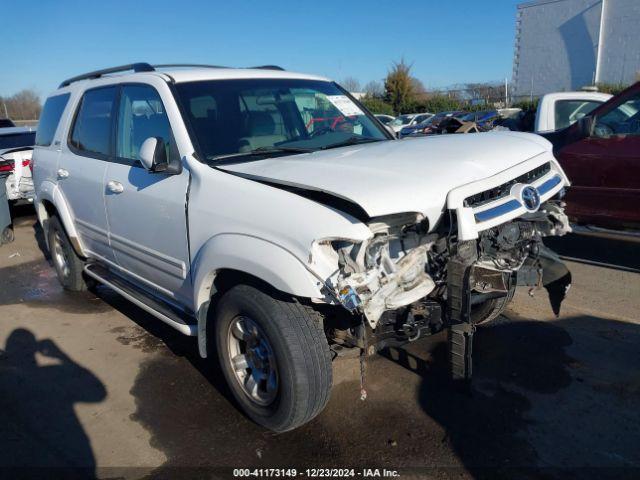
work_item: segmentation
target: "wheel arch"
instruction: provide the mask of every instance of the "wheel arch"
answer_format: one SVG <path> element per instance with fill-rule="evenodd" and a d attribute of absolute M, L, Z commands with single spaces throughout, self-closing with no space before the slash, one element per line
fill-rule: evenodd
<path fill-rule="evenodd" d="M 212 318 L 216 302 L 224 292 L 236 285 L 245 283 L 273 293 L 311 299 L 325 299 L 322 289 L 322 282 L 317 278 L 290 252 L 277 245 L 262 239 L 238 234 L 223 234 L 212 238 L 201 248 L 194 260 L 194 309 L 197 313 L 199 348 L 201 356 L 206 357 L 208 349 L 208 325 Z"/>
<path fill-rule="evenodd" d="M 63 194 L 57 186 L 50 182 L 44 182 L 39 189 L 35 206 L 38 219 L 45 233 L 45 241 L 47 241 L 47 224 L 49 219 L 54 215 L 58 217 L 63 226 L 73 248 L 78 255 L 82 257 L 86 257 L 83 247 L 72 219 L 71 211 Z"/>

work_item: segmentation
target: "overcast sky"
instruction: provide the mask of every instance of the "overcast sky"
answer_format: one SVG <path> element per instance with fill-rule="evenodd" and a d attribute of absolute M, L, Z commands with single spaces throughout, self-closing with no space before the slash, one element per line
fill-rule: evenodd
<path fill-rule="evenodd" d="M 3 27 L 0 31 L 0 95 L 10 95 L 24 88 L 35 88 L 40 95 L 48 94 L 65 78 L 91 70 L 140 61 L 152 63 L 203 63 L 233 66 L 277 64 L 289 70 L 320 74 L 339 81 L 351 75 L 364 84 L 384 77 L 392 61 L 404 58 L 413 64 L 413 73 L 429 88 L 469 82 L 500 80 L 511 76 L 516 6 L 522 0 L 488 0 L 340 1 L 327 0 L 263 1 L 235 0 L 219 1 L 133 0 L 128 1 L 26 0 L 3 0 Z"/>

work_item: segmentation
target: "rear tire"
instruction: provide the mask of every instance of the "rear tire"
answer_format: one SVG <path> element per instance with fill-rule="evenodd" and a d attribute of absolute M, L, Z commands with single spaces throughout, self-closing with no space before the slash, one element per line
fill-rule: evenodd
<path fill-rule="evenodd" d="M 249 417 L 257 423 L 273 431 L 282 432 L 293 429 L 309 421 L 321 412 L 328 401 L 332 384 L 332 369 L 330 352 L 319 314 L 309 307 L 302 305 L 295 299 L 247 285 L 237 285 L 225 293 L 216 306 L 214 325 L 217 353 L 224 375 L 235 398 Z"/>
<path fill-rule="evenodd" d="M 59 220 L 56 216 L 52 216 L 48 221 L 47 236 L 51 258 L 59 280 L 64 289 L 71 291 L 86 291 L 89 287 L 85 279 L 83 271 L 85 263 L 83 259 L 78 256 L 73 248 L 65 231 Z"/>
<path fill-rule="evenodd" d="M 471 319 L 473 324 L 476 325 L 487 323 L 498 317 L 505 309 L 512 299 L 515 293 L 515 287 L 512 287 L 505 296 L 491 299 L 472 307 L 471 312 Z"/>

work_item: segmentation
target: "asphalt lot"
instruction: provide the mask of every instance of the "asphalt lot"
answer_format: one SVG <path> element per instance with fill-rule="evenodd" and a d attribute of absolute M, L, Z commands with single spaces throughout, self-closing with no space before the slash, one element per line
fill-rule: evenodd
<path fill-rule="evenodd" d="M 475 377 L 472 393 L 453 392 L 447 387 L 444 336 L 440 334 L 368 362 L 368 400 L 359 401 L 358 363 L 350 359 L 335 363 L 335 385 L 329 407 L 311 423 L 293 432 L 274 435 L 251 423 L 237 410 L 214 364 L 199 359 L 196 344 L 104 288 L 83 295 L 63 292 L 44 256 L 41 233 L 27 210 L 17 220 L 16 243 L 0 247 L 0 477 L 18 474 L 18 467 L 81 467 L 85 470 L 54 470 L 58 473 L 120 478 L 193 476 L 197 475 L 230 476 L 230 467 L 385 467 L 399 470 L 401 475 L 440 478 L 636 478 L 640 477 L 640 276 L 629 269 L 640 268 L 640 244 L 572 236 L 553 242 L 563 254 L 591 261 L 618 264 L 623 269 L 570 262 L 574 283 L 559 318 L 553 317 L 544 290 L 532 297 L 520 290 L 505 316 L 477 331 L 474 347 Z M 51 478 L 51 470 L 30 471 Z"/>

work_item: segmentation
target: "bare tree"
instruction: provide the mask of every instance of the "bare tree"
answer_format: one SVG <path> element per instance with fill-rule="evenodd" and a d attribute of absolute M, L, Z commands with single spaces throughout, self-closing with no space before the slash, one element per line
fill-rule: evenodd
<path fill-rule="evenodd" d="M 39 95 L 33 90 L 25 89 L 9 97 L 0 97 L 0 104 L 2 104 L 2 109 L 0 113 L 3 116 L 8 115 L 9 118 L 16 120 L 35 120 L 39 118 L 42 106 Z"/>
<path fill-rule="evenodd" d="M 377 81 L 370 81 L 365 85 L 363 89 L 367 96 L 375 98 L 381 98 L 384 94 L 384 88 L 381 82 Z"/>
<path fill-rule="evenodd" d="M 411 77 L 411 82 L 414 94 L 416 100 L 422 100 L 427 98 L 428 94 L 427 90 L 424 85 L 420 80 L 415 77 Z"/>
<path fill-rule="evenodd" d="M 341 86 L 350 92 L 360 92 L 361 87 L 360 83 L 356 78 L 352 77 L 347 77 L 341 82 Z"/>

